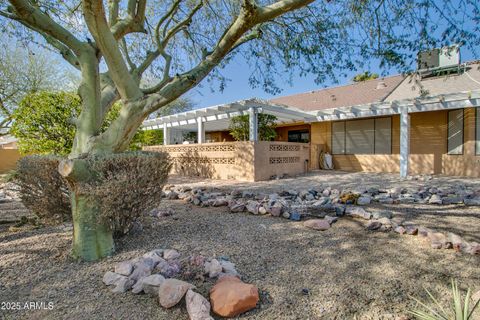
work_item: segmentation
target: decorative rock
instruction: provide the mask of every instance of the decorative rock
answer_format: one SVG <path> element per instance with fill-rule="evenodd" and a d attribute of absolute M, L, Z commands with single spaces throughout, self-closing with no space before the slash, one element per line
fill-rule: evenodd
<path fill-rule="evenodd" d="M 340 217 L 344 215 L 345 214 L 345 210 L 346 210 L 345 206 L 335 206 L 335 213 L 337 217 Z"/>
<path fill-rule="evenodd" d="M 141 259 L 140 263 L 139 263 L 135 266 L 134 270 L 130 276 L 129 275 L 129 279 L 130 279 L 135 283 L 139 280 L 150 275 L 153 267 L 153 264 L 147 263 L 147 261 L 152 261 L 148 259 Z"/>
<path fill-rule="evenodd" d="M 250 200 L 252 201 L 248 201 L 246 206 L 246 210 L 251 213 L 256 215 L 260 212 L 259 211 L 260 204 L 256 201 Z"/>
<path fill-rule="evenodd" d="M 179 263 L 176 261 L 172 261 L 166 262 L 168 261 L 164 260 L 160 262 L 159 262 L 155 269 L 156 270 L 162 275 L 169 278 L 173 277 L 180 272 L 181 268 Z"/>
<path fill-rule="evenodd" d="M 214 313 L 215 313 L 223 317 L 233 317 L 256 307 L 256 305 L 259 299 L 258 289 L 253 285 L 244 283 L 238 278 L 230 276 L 224 276 L 214 285 L 210 291 L 210 299 Z"/>
<path fill-rule="evenodd" d="M 371 197 L 369 196 L 362 196 L 358 198 L 356 203 L 358 204 L 356 205 L 367 205 L 371 203 Z"/>
<path fill-rule="evenodd" d="M 103 279 L 103 283 L 108 286 L 116 284 L 123 276 L 119 274 L 109 271 L 107 271 L 104 275 Z"/>
<path fill-rule="evenodd" d="M 461 237 L 455 234 L 450 232 L 449 234 L 448 232 L 448 242 L 450 242 L 451 243 L 454 250 L 458 252 L 459 250 L 460 252 L 463 241 Z"/>
<path fill-rule="evenodd" d="M 301 219 L 301 214 L 297 212 L 292 212 L 289 217 L 290 219 L 296 221 L 300 221 Z"/>
<path fill-rule="evenodd" d="M 417 235 L 418 231 L 418 228 L 414 226 L 405 226 L 406 232 L 406 234 L 411 235 Z"/>
<path fill-rule="evenodd" d="M 366 224 L 366 229 L 371 231 L 379 229 L 382 227 L 382 223 L 378 221 L 372 220 L 374 221 L 369 221 L 367 225 Z"/>
<path fill-rule="evenodd" d="M 418 230 L 418 235 L 424 237 L 428 237 L 428 236 L 432 231 L 430 229 L 423 227 L 419 227 Z"/>
<path fill-rule="evenodd" d="M 149 276 L 142 279 L 143 289 L 143 290 L 146 294 L 155 295 L 157 294 L 160 286 L 165 280 L 165 279 L 162 275 L 156 274 L 154 274 Z"/>
<path fill-rule="evenodd" d="M 377 200 L 380 202 L 378 203 L 385 204 L 392 204 L 394 203 L 394 199 L 393 199 L 389 197 L 390 198 L 384 198 Z"/>
<path fill-rule="evenodd" d="M 371 218 L 371 213 L 368 212 L 363 209 L 363 208 L 355 206 L 347 206 L 345 210 L 345 212 L 346 214 L 351 216 L 360 218 L 368 220 Z"/>
<path fill-rule="evenodd" d="M 447 243 L 445 235 L 439 232 L 435 232 L 433 233 L 429 233 L 429 236 L 428 236 L 431 242 L 431 247 L 435 249 L 441 249 L 442 247 L 446 247 L 446 243 Z"/>
<path fill-rule="evenodd" d="M 242 203 L 236 203 L 236 202 L 230 205 L 230 211 L 233 212 L 241 212 L 245 211 L 245 205 Z"/>
<path fill-rule="evenodd" d="M 277 203 L 273 204 L 275 205 L 269 207 L 267 211 L 272 215 L 272 216 L 277 217 L 281 215 L 283 207 L 281 204 Z"/>
<path fill-rule="evenodd" d="M 129 261 L 122 261 L 124 262 L 117 263 L 115 266 L 115 273 L 126 276 L 130 276 L 133 270 L 133 264 Z"/>
<path fill-rule="evenodd" d="M 311 229 L 323 231 L 328 229 L 330 228 L 330 224 L 327 220 L 321 219 L 312 219 L 304 222 L 304 226 Z"/>
<path fill-rule="evenodd" d="M 397 233 L 401 234 L 405 234 L 407 232 L 405 228 L 401 226 L 398 226 L 393 230 Z"/>
<path fill-rule="evenodd" d="M 172 260 L 176 259 L 180 257 L 180 255 L 177 250 L 171 249 L 166 249 L 163 254 L 163 258 L 167 260 Z"/>
<path fill-rule="evenodd" d="M 232 262 L 224 260 L 220 260 L 220 263 L 222 267 L 222 272 L 228 275 L 237 276 L 238 276 L 238 273 L 235 267 L 235 263 L 234 265 Z"/>
<path fill-rule="evenodd" d="M 210 311 L 211 307 L 209 301 L 201 295 L 191 290 L 188 290 L 185 297 L 187 311 L 191 320 L 214 320 L 210 315 Z"/>
<path fill-rule="evenodd" d="M 133 282 L 132 280 L 125 276 L 120 276 L 121 278 L 116 282 L 115 286 L 111 291 L 111 292 L 116 293 L 123 293 L 127 291 L 132 288 Z"/>
<path fill-rule="evenodd" d="M 387 211 L 376 211 L 372 213 L 372 218 L 377 220 L 382 218 L 386 218 L 391 219 L 393 216 L 391 212 Z"/>
<path fill-rule="evenodd" d="M 480 206 L 480 197 L 475 197 L 477 198 L 470 198 L 464 199 L 464 204 L 468 206 Z"/>
<path fill-rule="evenodd" d="M 430 198 L 428 202 L 430 204 L 434 204 L 441 205 L 443 203 L 442 199 L 439 195 L 435 194 L 433 194 Z"/>
<path fill-rule="evenodd" d="M 166 308 L 170 308 L 176 305 L 183 297 L 188 290 L 194 288 L 194 286 L 186 282 L 180 280 L 174 279 L 167 279 L 163 281 L 159 288 L 159 302 L 162 307 Z"/>
<path fill-rule="evenodd" d="M 328 221 L 328 222 L 330 225 L 334 223 L 338 220 L 338 217 L 326 216 L 325 215 L 324 220 Z"/>
<path fill-rule="evenodd" d="M 260 206 L 258 210 L 258 213 L 262 215 L 266 214 L 267 212 L 266 208 L 262 206 Z"/>
<path fill-rule="evenodd" d="M 213 259 L 209 262 L 205 262 L 204 269 L 206 274 L 207 272 L 209 276 L 211 278 L 217 277 L 222 271 L 222 266 L 218 260 L 217 259 Z"/>

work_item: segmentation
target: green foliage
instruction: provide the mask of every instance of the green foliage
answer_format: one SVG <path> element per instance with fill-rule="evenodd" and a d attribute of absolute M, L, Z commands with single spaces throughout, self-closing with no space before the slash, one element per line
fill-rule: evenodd
<path fill-rule="evenodd" d="M 432 307 L 416 298 L 412 298 L 422 307 L 423 310 L 415 310 L 410 312 L 416 319 L 423 320 L 473 320 L 473 314 L 479 306 L 480 300 L 476 301 L 473 301 L 473 307 L 470 307 L 471 294 L 471 290 L 468 289 L 464 300 L 462 299 L 462 295 L 459 289 L 456 281 L 452 280 L 452 300 L 449 306 L 443 306 L 427 289 L 426 291 L 433 303 Z"/>
<path fill-rule="evenodd" d="M 369 71 L 365 71 L 365 72 L 358 74 L 355 77 L 354 75 L 353 81 L 356 82 L 361 82 L 369 80 L 377 79 L 379 76 L 378 74 L 374 73 L 370 73 Z"/>
<path fill-rule="evenodd" d="M 69 153 L 72 147 L 73 140 L 75 133 L 75 126 L 72 121 L 79 114 L 81 103 L 80 98 L 76 94 L 64 92 L 50 92 L 44 91 L 30 94 L 25 97 L 13 114 L 14 122 L 11 129 L 11 133 L 19 139 L 18 143 L 19 151 L 23 154 L 28 154 L 32 153 L 41 154 L 50 154 L 65 155 Z"/>
<path fill-rule="evenodd" d="M 273 115 L 267 114 L 258 114 L 258 137 L 260 141 L 271 141 L 276 137 L 275 124 L 277 117 Z M 231 136 L 237 141 L 245 141 L 249 140 L 249 115 L 242 115 L 231 118 L 229 129 Z"/>
<path fill-rule="evenodd" d="M 14 111 L 13 116 L 14 122 L 11 129 L 12 134 L 18 138 L 19 151 L 23 154 L 46 154 L 67 155 L 71 150 L 76 129 L 72 119 L 77 118 L 81 108 L 81 102 L 79 96 L 75 94 L 66 92 L 54 92 L 42 91 L 27 95 L 21 102 L 18 108 Z M 147 130 L 149 131 L 138 130 L 132 140 L 130 147 L 131 150 L 139 150 L 142 146 L 147 145 L 161 144 L 163 140 L 163 130 Z M 119 115 L 119 111 L 121 107 L 120 103 L 116 103 L 112 107 L 106 117 L 102 130 L 105 130 L 112 121 Z"/>

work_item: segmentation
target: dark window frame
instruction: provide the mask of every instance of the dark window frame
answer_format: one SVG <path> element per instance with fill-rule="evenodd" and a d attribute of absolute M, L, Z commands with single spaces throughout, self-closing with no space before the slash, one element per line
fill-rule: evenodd
<path fill-rule="evenodd" d="M 288 142 L 305 143 L 310 143 L 311 141 L 311 133 L 309 129 L 300 129 L 296 130 L 288 130 L 287 133 L 287 140 Z M 290 135 L 291 133 L 299 135 L 300 141 L 290 141 Z M 306 142 L 301 141 L 301 135 L 305 133 L 309 134 L 308 135 L 308 141 Z"/>

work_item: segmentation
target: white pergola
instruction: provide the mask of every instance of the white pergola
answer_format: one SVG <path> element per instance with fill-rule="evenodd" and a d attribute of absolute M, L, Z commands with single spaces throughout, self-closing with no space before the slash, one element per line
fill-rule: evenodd
<path fill-rule="evenodd" d="M 181 129 L 187 131 L 197 131 L 197 139 L 200 144 L 205 142 L 205 131 L 220 131 L 228 129 L 231 117 L 240 115 L 249 114 L 250 136 L 250 141 L 258 141 L 258 113 L 270 114 L 277 117 L 277 124 L 285 124 L 303 122 L 307 123 L 316 121 L 315 114 L 273 103 L 258 99 L 248 99 L 226 104 L 218 105 L 205 108 L 197 109 L 185 112 L 144 121 L 143 126 L 144 130 L 164 128 L 164 144 L 168 144 L 170 140 L 170 129 L 175 128 Z"/>

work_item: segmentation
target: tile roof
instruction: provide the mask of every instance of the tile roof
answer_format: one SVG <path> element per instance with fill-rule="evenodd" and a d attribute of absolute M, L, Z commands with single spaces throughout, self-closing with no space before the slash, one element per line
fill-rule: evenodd
<path fill-rule="evenodd" d="M 404 75 L 396 75 L 346 85 L 316 90 L 310 92 L 275 98 L 270 100 L 271 102 L 285 105 L 290 107 L 294 107 L 306 111 L 314 111 L 331 108 L 351 106 L 370 103 L 383 101 L 404 79 Z M 383 88 L 382 81 L 385 85 Z"/>

